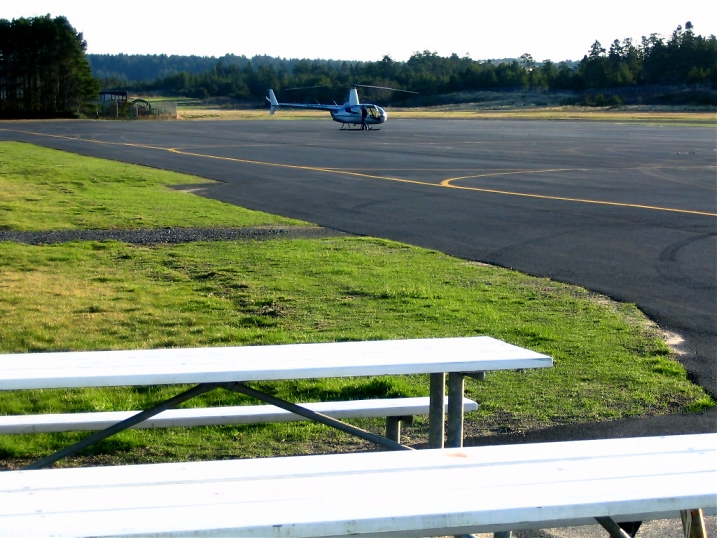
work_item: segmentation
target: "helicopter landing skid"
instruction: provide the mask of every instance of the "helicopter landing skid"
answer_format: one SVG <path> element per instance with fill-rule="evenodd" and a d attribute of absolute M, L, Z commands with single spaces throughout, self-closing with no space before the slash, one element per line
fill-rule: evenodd
<path fill-rule="evenodd" d="M 348 131 L 349 130 L 380 130 L 380 128 L 367 125 L 365 129 L 361 128 L 359 124 L 354 124 L 342 123 L 340 130 L 345 130 L 346 127 Z M 353 129 L 351 125 L 354 125 L 354 127 L 358 127 L 358 129 Z"/>

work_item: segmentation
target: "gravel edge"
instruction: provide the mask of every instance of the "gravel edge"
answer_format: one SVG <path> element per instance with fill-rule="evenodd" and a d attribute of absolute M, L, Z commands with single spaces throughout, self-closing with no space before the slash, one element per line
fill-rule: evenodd
<path fill-rule="evenodd" d="M 116 230 L 56 230 L 29 232 L 15 231 L 0 231 L 0 242 L 11 242 L 35 245 L 54 244 L 75 241 L 106 241 L 110 240 L 139 245 L 174 244 L 202 241 L 263 240 L 274 239 L 339 237 L 351 235 L 350 234 L 327 228 L 306 226 L 282 226 L 280 227 L 229 228 L 175 228 Z"/>

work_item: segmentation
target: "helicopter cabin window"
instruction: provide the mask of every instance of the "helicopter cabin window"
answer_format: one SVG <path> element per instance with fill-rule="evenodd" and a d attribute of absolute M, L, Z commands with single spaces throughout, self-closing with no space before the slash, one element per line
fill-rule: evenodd
<path fill-rule="evenodd" d="M 380 114 L 376 106 L 370 106 L 368 107 L 366 107 L 366 108 L 368 112 L 373 118 L 378 119 L 380 118 Z"/>

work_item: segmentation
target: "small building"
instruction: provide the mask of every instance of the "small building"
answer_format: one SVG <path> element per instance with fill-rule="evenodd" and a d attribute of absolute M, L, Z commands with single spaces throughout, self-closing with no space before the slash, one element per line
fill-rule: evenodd
<path fill-rule="evenodd" d="M 117 101 L 125 104 L 128 100 L 128 91 L 100 91 L 99 94 L 99 99 L 100 103 L 107 102 Z"/>

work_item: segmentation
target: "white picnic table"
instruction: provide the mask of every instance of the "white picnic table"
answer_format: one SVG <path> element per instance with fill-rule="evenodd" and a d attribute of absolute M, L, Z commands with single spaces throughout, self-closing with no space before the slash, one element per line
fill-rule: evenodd
<path fill-rule="evenodd" d="M 553 366 L 551 357 L 486 336 L 466 337 L 228 347 L 33 353 L 0 355 L 0 390 L 12 390 L 177 384 L 191 384 L 197 386 L 181 394 L 87 439 L 90 444 L 177 405 L 199 394 L 218 388 L 224 388 L 252 396 L 314 420 L 325 420 L 307 411 L 252 389 L 246 382 L 297 379 L 414 374 L 430 374 L 430 447 L 444 447 L 445 397 L 445 375 L 449 373 L 448 386 L 448 446 L 461 446 L 463 434 L 463 375 L 482 375 L 487 371 L 543 368 Z M 399 444 L 383 443 L 381 436 L 365 437 L 393 449 L 407 448 Z M 60 451 L 58 458 L 52 461 L 44 459 L 29 468 L 41 468 L 70 453 Z"/>
<path fill-rule="evenodd" d="M 413 537 L 454 535 L 594 524 L 598 517 L 602 524 L 680 517 L 680 512 L 701 507 L 707 515 L 717 512 L 717 434 L 423 450 L 406 452 L 382 452 L 107 467 L 0 472 L 0 536 L 144 536 L 327 537 L 334 536 Z M 626 536 L 616 530 L 611 536 Z"/>

